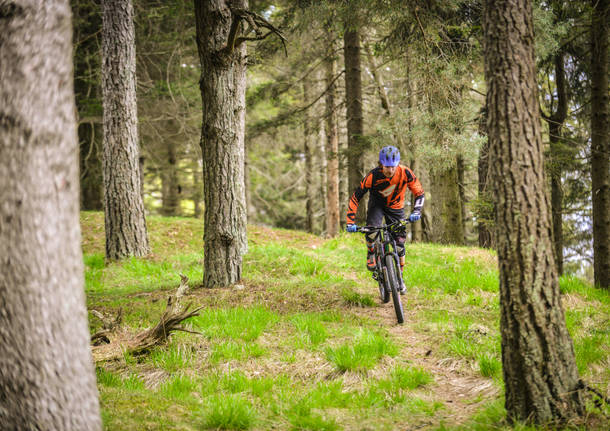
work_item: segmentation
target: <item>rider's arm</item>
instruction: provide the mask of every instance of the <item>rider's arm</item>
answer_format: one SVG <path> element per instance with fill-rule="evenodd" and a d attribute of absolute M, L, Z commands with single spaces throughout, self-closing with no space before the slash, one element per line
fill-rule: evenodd
<path fill-rule="evenodd" d="M 359 203 L 362 198 L 366 193 L 372 186 L 373 173 L 369 172 L 361 181 L 349 200 L 346 218 L 346 225 L 355 224 L 355 219 Z"/>
<path fill-rule="evenodd" d="M 407 185 L 409 189 L 415 198 L 412 212 L 422 213 L 421 212 L 424 204 L 425 196 L 423 188 L 420 182 L 413 172 L 408 168 L 406 168 L 407 176 Z"/>

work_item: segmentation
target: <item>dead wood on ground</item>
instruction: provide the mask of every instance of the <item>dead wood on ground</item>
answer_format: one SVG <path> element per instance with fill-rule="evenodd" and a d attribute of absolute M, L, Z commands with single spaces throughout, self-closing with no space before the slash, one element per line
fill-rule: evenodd
<path fill-rule="evenodd" d="M 147 352 L 153 347 L 165 343 L 173 331 L 180 331 L 201 334 L 183 327 L 180 323 L 189 318 L 199 315 L 200 307 L 190 310 L 191 303 L 182 306 L 181 301 L 188 291 L 188 278 L 181 274 L 181 283 L 175 294 L 169 296 L 166 308 L 158 323 L 154 327 L 134 335 L 118 328 L 122 318 L 122 310 L 119 310 L 117 317 L 113 319 L 94 310 L 91 312 L 103 322 L 103 329 L 92 336 L 92 352 L 95 362 L 101 362 L 119 359 L 126 354 L 138 355 Z"/>

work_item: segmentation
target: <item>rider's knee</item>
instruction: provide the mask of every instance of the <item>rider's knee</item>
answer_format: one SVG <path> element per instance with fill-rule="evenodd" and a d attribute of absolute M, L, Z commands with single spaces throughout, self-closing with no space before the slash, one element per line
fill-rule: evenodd
<path fill-rule="evenodd" d="M 398 236 L 397 238 L 396 236 L 396 250 L 399 257 L 401 257 L 405 256 L 405 244 L 406 238 L 402 236 Z"/>

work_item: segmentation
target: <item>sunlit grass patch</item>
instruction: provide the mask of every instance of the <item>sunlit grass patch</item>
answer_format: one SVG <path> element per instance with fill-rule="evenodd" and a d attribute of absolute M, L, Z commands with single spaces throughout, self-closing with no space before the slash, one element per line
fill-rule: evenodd
<path fill-rule="evenodd" d="M 474 257 L 458 258 L 462 250 L 467 251 L 468 249 L 456 247 L 441 247 L 431 244 L 412 244 L 407 246 L 407 263 L 403 276 L 407 286 L 420 286 L 424 280 L 428 289 L 438 289 L 446 294 L 453 295 L 459 292 L 474 290 L 493 292 L 498 292 L 498 277 L 496 268 Z"/>
<path fill-rule="evenodd" d="M 96 367 L 96 375 L 98 384 L 100 384 L 109 387 L 119 387 L 122 385 L 122 381 L 121 377 L 101 367 Z"/>
<path fill-rule="evenodd" d="M 501 377 L 502 371 L 502 364 L 500 359 L 494 355 L 488 353 L 484 353 L 479 355 L 477 361 L 479 368 L 480 374 L 484 377 L 488 377 L 492 378 L 497 377 Z"/>
<path fill-rule="evenodd" d="M 577 366 L 580 374 L 585 373 L 591 364 L 599 363 L 609 357 L 610 343 L 610 331 L 606 329 L 605 333 L 600 333 L 589 336 L 580 337 L 574 340 L 574 347 Z"/>
<path fill-rule="evenodd" d="M 351 306 L 366 307 L 371 307 L 375 306 L 375 301 L 373 295 L 366 293 L 362 294 L 353 289 L 347 288 L 343 288 L 341 291 L 341 295 L 344 300 L 347 304 Z"/>
<path fill-rule="evenodd" d="M 285 412 L 285 415 L 291 425 L 293 430 L 329 431 L 334 431 L 340 429 L 339 425 L 333 417 L 328 418 L 314 410 L 311 403 L 306 399 L 302 399 Z"/>
<path fill-rule="evenodd" d="M 183 375 L 178 375 L 161 384 L 158 389 L 159 393 L 165 397 L 179 400 L 186 398 L 190 398 L 192 393 L 197 391 L 199 385 L 190 377 Z"/>
<path fill-rule="evenodd" d="M 141 390 L 145 389 L 145 384 L 143 380 L 135 374 L 130 374 L 128 377 L 123 379 L 122 386 L 124 389 L 131 390 Z"/>
<path fill-rule="evenodd" d="M 577 277 L 566 275 L 560 277 L 560 287 L 561 293 L 575 293 L 580 295 L 590 301 L 594 300 L 606 305 L 610 305 L 610 291 L 603 289 L 593 287 L 591 284 Z"/>
<path fill-rule="evenodd" d="M 254 307 L 250 308 L 238 307 L 233 308 L 213 309 L 207 309 L 202 311 L 199 316 L 195 317 L 190 320 L 193 326 L 197 328 L 207 336 L 213 339 L 220 338 L 229 338 L 233 340 L 238 340 L 251 341 L 255 340 L 270 326 L 278 320 L 278 316 L 274 313 L 262 307 Z"/>
<path fill-rule="evenodd" d="M 311 346 L 317 346 L 327 340 L 328 333 L 321 321 L 320 315 L 308 313 L 306 314 L 301 313 L 293 316 L 291 322 L 297 330 L 299 340 L 306 345 Z"/>
<path fill-rule="evenodd" d="M 340 372 L 344 372 L 350 370 L 354 371 L 372 369 L 382 356 L 395 356 L 398 352 L 398 347 L 393 343 L 389 337 L 365 329 L 358 332 L 353 341 L 353 342 L 333 348 L 326 348 L 326 356 L 329 361 L 333 363 Z"/>
<path fill-rule="evenodd" d="M 156 367 L 161 368 L 171 373 L 175 372 L 181 369 L 188 367 L 191 363 L 194 355 L 190 348 L 184 345 L 179 345 L 173 344 L 165 348 L 161 347 L 155 348 L 150 354 L 150 360 Z"/>
<path fill-rule="evenodd" d="M 231 395 L 216 395 L 208 398 L 202 411 L 199 415 L 202 428 L 207 429 L 238 430 L 245 430 L 249 429 L 255 425 L 257 417 L 257 413 L 249 401 L 242 396 L 230 394 Z"/>
<path fill-rule="evenodd" d="M 421 414 L 427 416 L 434 416 L 440 409 L 444 408 L 444 403 L 437 401 L 430 401 L 415 397 L 416 398 L 407 398 L 405 402 L 405 407 L 408 412 L 413 415 L 417 414 Z"/>
<path fill-rule="evenodd" d="M 257 358 L 266 354 L 266 350 L 256 343 L 251 342 L 233 341 L 228 341 L 217 343 L 212 346 L 212 352 L 209 359 L 211 363 L 217 363 L 222 361 L 237 360 L 245 360 L 249 358 Z"/>
<path fill-rule="evenodd" d="M 390 378 L 379 382 L 379 387 L 387 391 L 393 391 L 402 389 L 405 390 L 412 390 L 431 383 L 433 379 L 430 373 L 419 367 L 405 367 L 397 366 L 391 371 Z"/>
<path fill-rule="evenodd" d="M 405 403 L 408 398 L 408 392 L 412 390 L 426 385 L 433 380 L 432 376 L 426 371 L 417 367 L 407 367 L 397 366 L 390 372 L 388 377 L 375 381 L 371 382 L 367 390 L 359 396 L 359 404 L 364 407 L 379 406 L 390 407 L 396 405 Z"/>
<path fill-rule="evenodd" d="M 259 398 L 266 399 L 272 397 L 274 389 L 283 388 L 289 386 L 289 380 L 284 376 L 268 376 L 248 377 L 241 371 L 235 370 L 230 372 L 222 373 L 218 371 L 214 371 L 204 376 L 200 385 L 200 389 L 202 393 L 219 393 L 242 394 L 251 394 Z"/>

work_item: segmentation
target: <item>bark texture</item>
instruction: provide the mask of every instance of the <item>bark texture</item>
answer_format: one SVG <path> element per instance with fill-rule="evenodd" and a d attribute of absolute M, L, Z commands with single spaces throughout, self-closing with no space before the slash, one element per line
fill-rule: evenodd
<path fill-rule="evenodd" d="M 209 287 L 219 287 L 231 285 L 241 279 L 242 257 L 247 250 L 246 227 L 247 219 L 244 174 L 245 93 L 246 85 L 246 56 L 245 43 L 235 48 L 230 40 L 230 32 L 234 18 L 229 7 L 229 2 L 224 0 L 195 1 L 195 8 L 197 32 L 197 42 L 202 71 L 200 82 L 203 115 L 201 144 L 203 160 L 204 210 L 204 286 Z M 231 2 L 234 7 L 247 9 L 247 0 Z"/>
<path fill-rule="evenodd" d="M 81 209 L 99 211 L 103 210 L 103 183 L 102 166 L 100 156 L 101 155 L 102 129 L 101 125 L 94 122 L 81 123 L 78 128 L 80 163 L 80 195 Z"/>
<path fill-rule="evenodd" d="M 69 1 L 4 1 L 0 6 L 0 430 L 101 430 L 101 424 L 95 376 L 90 349 L 85 299 L 79 218 L 78 152 L 73 84 L 71 12 Z"/>
<path fill-rule="evenodd" d="M 491 197 L 489 191 L 489 141 L 486 140 L 479 151 L 478 164 L 478 204 L 477 217 L 478 243 L 480 247 L 487 248 L 493 247 L 492 234 L 489 225 L 493 217 L 493 210 L 490 209 L 491 203 Z M 480 112 L 478 131 L 481 136 L 488 136 L 487 129 L 487 121 L 488 115 L 486 106 Z"/>
<path fill-rule="evenodd" d="M 550 155 L 551 167 L 550 171 L 551 181 L 551 200 L 553 232 L 553 239 L 556 262 L 559 276 L 563 273 L 563 200 L 562 174 L 564 162 L 563 161 L 561 137 L 563 124 L 567 117 L 568 106 L 567 87 L 565 76 L 564 57 L 563 52 L 559 52 L 555 57 L 554 61 L 555 65 L 555 80 L 557 88 L 557 108 L 550 118 L 545 118 L 549 124 Z"/>
<path fill-rule="evenodd" d="M 177 143 L 168 139 L 164 144 L 167 153 L 166 158 L 167 163 L 162 172 L 162 206 L 161 211 L 163 215 L 170 216 L 176 216 L 180 215 L 180 196 L 182 189 L 179 182 L 178 173 Z"/>
<path fill-rule="evenodd" d="M 115 260 L 131 256 L 145 256 L 150 252 L 141 189 L 137 121 L 135 43 L 132 0 L 103 0 L 102 51 L 102 77 L 104 124 L 104 142 L 103 169 L 105 202 L 106 258 Z"/>
<path fill-rule="evenodd" d="M 338 138 L 338 116 L 335 108 L 336 92 L 336 86 L 333 81 L 336 71 L 336 59 L 331 55 L 326 62 L 326 79 L 327 91 L 325 99 L 326 107 L 326 132 L 327 141 L 326 145 L 327 165 L 327 195 L 326 216 L 327 236 L 332 238 L 338 234 L 339 226 L 339 162 L 338 153 L 339 149 Z"/>
<path fill-rule="evenodd" d="M 314 174 L 313 160 L 315 136 L 313 132 L 312 117 L 309 111 L 306 111 L 303 125 L 304 139 L 305 169 L 306 203 L 306 227 L 308 232 L 314 233 L 314 203 L 315 199 L 314 182 L 313 174 Z M 310 80 L 306 78 L 302 82 L 303 96 L 303 100 L 306 105 L 309 103 L 312 86 Z"/>
<path fill-rule="evenodd" d="M 563 422 L 584 414 L 583 397 L 578 388 L 579 382 L 572 341 L 566 329 L 553 251 L 550 206 L 546 186 L 535 70 L 531 2 L 524 0 L 487 0 L 484 11 L 485 73 L 488 86 L 487 94 L 490 171 L 495 206 L 496 236 L 500 278 L 500 301 L 503 369 L 505 388 L 505 401 L 508 419 L 538 423 Z"/>
<path fill-rule="evenodd" d="M 432 174 L 430 181 L 430 195 L 428 198 L 428 190 L 426 202 L 430 209 L 428 213 L 431 222 L 429 228 L 430 240 L 434 242 L 454 244 L 463 244 L 464 238 L 460 194 L 458 184 L 458 176 L 455 162 L 453 167 L 449 169 L 441 170 Z"/>
<path fill-rule="evenodd" d="M 344 37 L 345 86 L 348 144 L 347 155 L 349 186 L 350 194 L 356 189 L 365 172 L 364 171 L 363 155 L 366 147 L 363 137 L 363 111 L 361 65 L 360 44 L 360 33 L 356 30 L 346 29 Z M 356 217 L 357 224 L 362 224 L 366 219 L 365 201 L 360 203 Z"/>
<path fill-rule="evenodd" d="M 592 187 L 593 221 L 594 278 L 595 284 L 606 289 L 610 289 L 610 133 L 609 101 L 610 97 L 608 77 L 608 63 L 610 6 L 608 0 L 591 0 L 594 10 L 591 31 L 591 123 L 591 167 Z"/>

